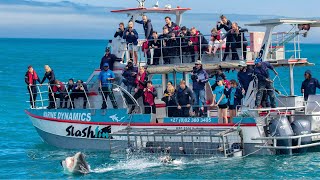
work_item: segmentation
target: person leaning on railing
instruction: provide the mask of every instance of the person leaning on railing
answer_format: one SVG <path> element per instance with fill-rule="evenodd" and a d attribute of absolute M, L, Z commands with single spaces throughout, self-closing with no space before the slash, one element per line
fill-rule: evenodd
<path fill-rule="evenodd" d="M 40 81 L 40 86 L 42 86 L 42 85 L 47 78 L 49 82 L 47 83 L 49 84 L 48 89 L 48 96 L 49 100 L 52 92 L 52 86 L 54 85 L 56 78 L 55 80 L 55 75 L 53 70 L 51 69 L 49 65 L 45 65 L 44 67 L 45 71 L 44 77 L 43 78 L 41 82 Z M 53 101 L 49 101 L 48 109 L 50 109 L 54 106 L 54 102 Z"/>
<path fill-rule="evenodd" d="M 190 88 L 186 86 L 186 82 L 183 80 L 181 80 L 180 83 L 180 85 L 177 91 L 176 96 L 176 101 L 178 112 L 178 116 L 181 117 L 189 117 L 190 115 L 190 110 L 191 106 L 193 103 L 195 98 L 193 93 L 191 89 Z"/>
<path fill-rule="evenodd" d="M 208 44 L 208 42 L 202 34 L 194 27 L 193 26 L 190 30 L 191 37 L 190 38 L 188 44 L 191 48 L 191 56 L 192 62 L 195 62 L 195 56 L 197 52 L 199 57 L 200 57 L 202 52 L 205 52 Z"/>
<path fill-rule="evenodd" d="M 135 80 L 138 72 L 137 68 L 133 66 L 133 63 L 130 59 L 127 63 L 127 65 L 124 69 L 123 74 L 122 72 L 123 79 L 122 81 L 126 87 L 127 91 L 131 94 L 133 89 L 137 86 L 136 85 Z"/>
<path fill-rule="evenodd" d="M 162 53 L 164 64 L 168 64 L 170 63 L 169 50 L 167 47 L 167 44 L 171 36 L 170 36 L 168 27 L 166 26 L 164 26 L 163 29 L 163 34 L 159 36 L 159 38 L 162 42 Z"/>
<path fill-rule="evenodd" d="M 176 23 L 172 22 L 170 17 L 168 16 L 166 17 L 165 18 L 165 24 L 166 22 L 165 27 L 169 28 L 168 29 L 169 33 L 173 32 L 176 33 L 178 32 L 180 28 Z"/>
<path fill-rule="evenodd" d="M 221 49 L 222 41 L 220 35 L 220 31 L 219 31 L 215 28 L 214 27 L 211 31 L 211 35 L 210 40 L 208 46 L 208 51 L 206 51 L 207 54 L 215 56 L 216 52 L 220 47 Z"/>
<path fill-rule="evenodd" d="M 28 65 L 28 70 L 25 75 L 25 81 L 27 85 L 27 89 L 30 95 L 30 99 L 29 99 L 31 107 L 31 108 L 35 108 L 36 107 L 37 89 L 36 84 L 37 80 L 40 84 L 40 82 L 39 78 L 36 72 L 31 65 L 29 67 Z"/>
<path fill-rule="evenodd" d="M 225 17 L 227 16 L 221 15 L 220 17 L 220 21 L 217 22 L 217 30 L 219 30 L 223 29 L 227 32 L 231 30 L 232 28 L 232 22 Z M 230 34 L 229 33 L 226 37 L 226 46 L 224 54 L 222 61 L 225 61 L 228 55 L 229 55 L 230 49 L 230 43 L 231 45 L 234 41 L 235 43 L 234 37 Z M 237 53 L 236 48 L 232 47 L 231 46 L 232 54 L 232 55 Z M 233 55 L 232 59 L 234 60 L 235 57 Z"/>
<path fill-rule="evenodd" d="M 145 15 L 142 15 L 142 20 L 139 21 L 139 20 L 134 21 L 139 24 L 142 24 L 143 26 L 144 31 L 145 35 L 145 39 L 148 40 L 152 39 L 153 25 L 152 27 L 151 19 L 147 19 L 149 18 Z"/>
<path fill-rule="evenodd" d="M 71 100 L 71 106 L 70 104 L 69 109 L 74 108 L 75 108 L 74 101 L 74 99 L 79 99 L 77 98 L 82 97 L 83 99 L 83 109 L 86 109 L 88 91 L 87 85 L 81 80 L 77 80 L 76 84 L 75 85 L 72 90 L 72 93 L 70 94 Z"/>
<path fill-rule="evenodd" d="M 157 92 L 153 85 L 152 86 L 152 81 L 148 81 L 147 83 L 147 87 L 143 89 L 143 101 L 145 108 L 145 114 L 151 114 L 151 111 L 154 114 L 156 114 L 156 110 L 155 99 L 157 96 Z"/>
<path fill-rule="evenodd" d="M 116 109 L 118 108 L 115 97 L 114 96 L 112 86 L 113 86 L 112 83 L 115 79 L 115 75 L 114 72 L 109 69 L 109 65 L 110 64 L 106 63 L 103 65 L 103 69 L 100 73 L 98 77 L 100 86 L 99 86 L 102 93 L 102 101 L 103 101 L 101 109 L 106 109 L 107 107 L 107 99 L 109 95 L 109 97 L 114 109 Z"/>
<path fill-rule="evenodd" d="M 130 52 L 130 56 L 133 57 L 134 64 L 137 65 L 137 51 L 138 39 L 139 37 L 137 32 L 134 28 L 133 26 L 133 22 L 131 20 L 128 24 L 128 28 L 125 31 L 123 37 L 123 39 L 125 39 L 127 43 L 129 52 Z"/>
<path fill-rule="evenodd" d="M 152 65 L 157 65 L 159 64 L 159 60 L 161 56 L 161 40 L 159 40 L 158 35 L 159 34 L 155 31 L 153 31 L 152 34 L 153 39 L 148 42 L 149 50 L 147 53 L 148 53 L 148 57 L 151 57 L 151 53 L 150 50 L 153 49 L 153 61 Z M 150 58 L 148 58 L 147 63 L 149 66 L 151 63 Z"/>
<path fill-rule="evenodd" d="M 193 47 L 189 46 L 188 44 L 190 40 L 191 35 L 189 30 L 184 26 L 181 28 L 181 30 L 178 36 L 179 36 L 180 39 L 178 40 L 180 41 L 181 38 L 181 44 L 179 41 L 180 44 L 182 53 L 186 55 L 191 55 L 192 50 L 193 52 Z"/>
<path fill-rule="evenodd" d="M 167 107 L 167 112 L 168 117 L 178 117 L 177 103 L 176 98 L 176 91 L 173 85 L 168 85 L 168 86 L 164 95 L 161 100 L 165 102 Z"/>

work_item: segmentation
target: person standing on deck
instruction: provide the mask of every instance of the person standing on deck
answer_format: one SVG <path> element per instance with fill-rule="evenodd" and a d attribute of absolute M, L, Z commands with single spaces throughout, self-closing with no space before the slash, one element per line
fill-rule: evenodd
<path fill-rule="evenodd" d="M 105 54 L 101 59 L 100 66 L 100 70 L 103 70 L 103 65 L 106 63 L 108 63 L 110 67 L 109 68 L 112 72 L 114 69 L 113 70 L 114 64 L 114 62 L 118 60 L 119 61 L 121 61 L 121 59 L 118 59 L 115 55 L 110 53 L 110 48 L 107 47 L 105 50 Z"/>
<path fill-rule="evenodd" d="M 130 56 L 133 57 L 134 64 L 137 65 L 137 51 L 138 39 L 139 37 L 137 32 L 134 28 L 133 26 L 133 22 L 131 20 L 128 24 L 128 28 L 125 31 L 123 37 L 123 39 L 125 39 L 127 43 L 129 52 L 130 52 Z"/>
<path fill-rule="evenodd" d="M 253 79 L 254 75 L 253 77 L 254 70 L 248 67 L 240 67 L 240 69 L 238 73 L 237 74 L 238 79 L 240 87 L 241 87 L 243 93 L 246 94 L 250 83 Z"/>
<path fill-rule="evenodd" d="M 145 39 L 148 40 L 152 39 L 153 25 L 152 27 L 151 19 L 147 19 L 149 18 L 145 15 L 143 15 L 142 18 L 143 19 L 139 21 L 139 20 L 134 21 L 139 24 L 142 24 L 143 26 L 143 27 L 145 34 Z"/>
<path fill-rule="evenodd" d="M 147 87 L 142 91 L 144 91 L 143 95 L 144 99 L 143 103 L 144 103 L 145 114 L 151 114 L 152 111 L 152 114 L 156 114 L 156 108 L 155 101 L 155 97 L 157 97 L 157 92 L 153 85 L 152 86 L 152 81 L 148 81 L 147 83 Z"/>
<path fill-rule="evenodd" d="M 227 16 L 222 15 L 220 16 L 220 20 L 217 24 L 217 30 L 223 29 L 227 32 L 229 32 L 232 28 L 232 22 L 225 17 Z M 230 49 L 230 45 L 234 43 L 236 41 L 230 32 L 226 37 L 226 47 L 222 61 L 225 61 L 228 55 L 229 55 Z M 235 46 L 231 46 L 233 60 L 235 59 L 234 54 L 238 53 L 237 52 Z"/>
<path fill-rule="evenodd" d="M 65 86 L 61 81 L 57 80 L 55 80 L 55 83 L 52 89 L 52 93 L 49 99 L 49 101 L 53 101 L 54 98 L 59 98 L 60 100 L 60 104 L 59 108 L 63 108 L 63 102 L 64 98 L 67 93 Z"/>
<path fill-rule="evenodd" d="M 100 73 L 98 79 L 99 79 L 100 87 L 102 94 L 102 99 L 103 103 L 101 109 L 106 109 L 107 107 L 107 97 L 109 96 L 114 109 L 116 109 L 118 108 L 115 97 L 114 96 L 112 86 L 113 86 L 111 82 L 115 80 L 115 76 L 114 72 L 109 69 L 109 65 L 110 64 L 106 63 L 103 65 L 103 69 Z"/>
<path fill-rule="evenodd" d="M 64 98 L 65 102 L 65 104 L 63 108 L 65 109 L 68 108 L 68 101 L 69 99 L 71 104 L 72 103 L 71 100 L 71 95 L 73 88 L 74 90 L 75 83 L 74 85 L 74 81 L 71 77 L 68 81 L 67 87 L 66 90 L 67 88 L 67 93 Z M 70 106 L 71 108 L 71 105 Z"/>
<path fill-rule="evenodd" d="M 235 42 L 231 44 L 231 49 L 236 50 L 236 48 L 242 48 L 243 60 L 246 60 L 247 47 L 248 45 L 247 40 L 244 33 L 249 31 L 248 30 L 248 29 L 243 28 L 239 27 L 237 23 L 233 22 L 232 25 L 232 29 L 227 32 L 222 39 L 231 35 L 233 37 L 234 41 Z M 238 55 L 237 50 L 235 54 L 233 51 L 232 56 L 232 60 L 240 60 L 239 56 Z"/>
<path fill-rule="evenodd" d="M 170 35 L 172 32 L 176 33 L 178 32 L 180 28 L 176 23 L 172 22 L 170 17 L 168 16 L 166 17 L 165 18 L 165 23 L 166 21 L 165 27 L 167 27 L 169 31 Z"/>
<path fill-rule="evenodd" d="M 131 94 L 133 89 L 137 86 L 136 85 L 135 80 L 138 72 L 137 68 L 133 66 L 133 63 L 130 59 L 127 63 L 127 65 L 124 69 L 123 74 L 122 72 L 123 79 L 122 81 L 127 88 L 127 91 Z"/>
<path fill-rule="evenodd" d="M 179 114 L 180 117 L 189 117 L 190 115 L 190 108 L 193 103 L 195 98 L 193 93 L 191 89 L 190 88 L 186 86 L 186 82 L 183 80 L 180 81 L 180 86 L 178 90 L 177 89 L 176 98 L 176 104 L 178 105 L 177 107 Z"/>
<path fill-rule="evenodd" d="M 275 96 L 274 91 L 273 82 L 270 78 L 269 71 L 268 72 L 269 68 L 271 71 L 272 69 L 276 76 L 278 74 L 274 68 L 269 62 L 263 61 L 259 58 L 257 58 L 255 59 L 255 63 L 254 74 L 257 76 L 258 80 L 258 91 L 256 95 L 256 100 L 255 104 L 257 108 L 261 107 L 261 102 L 263 98 L 263 92 L 266 91 L 270 99 L 270 103 L 271 108 L 275 108 L 276 106 Z"/>
<path fill-rule="evenodd" d="M 153 61 L 152 65 L 159 65 L 159 60 L 161 56 L 161 41 L 158 37 L 158 33 L 155 31 L 153 31 L 152 34 L 153 39 L 148 42 L 149 50 L 147 53 L 148 53 L 148 57 L 152 57 L 151 56 L 151 49 L 153 49 Z M 149 58 L 147 60 L 147 64 L 150 65 L 151 63 L 151 59 Z"/>
<path fill-rule="evenodd" d="M 121 38 L 123 38 L 124 30 L 125 32 L 124 24 L 122 21 L 120 24 L 119 22 L 119 27 L 115 34 L 114 33 L 114 38 L 118 37 L 119 36 Z"/>
<path fill-rule="evenodd" d="M 49 87 L 48 85 L 48 94 L 49 100 L 52 92 L 52 88 L 54 84 L 56 79 L 55 80 L 55 75 L 53 70 L 51 69 L 49 65 L 45 65 L 44 67 L 45 71 L 44 77 L 43 78 L 41 82 L 40 81 L 40 86 L 42 86 L 42 85 L 47 78 L 49 82 L 48 83 Z M 53 101 L 49 101 L 49 106 L 46 108 L 50 109 L 55 108 L 55 105 Z"/>
<path fill-rule="evenodd" d="M 194 70 L 193 70 L 191 78 L 193 82 L 193 90 L 195 94 L 195 107 L 196 105 L 195 109 L 194 107 L 196 115 L 201 116 L 204 114 L 205 110 L 203 106 L 206 104 L 205 97 L 205 83 L 207 83 L 209 78 L 207 72 L 203 69 L 201 61 L 197 60 L 195 64 Z M 200 108 L 200 113 L 199 110 L 199 106 Z"/>
<path fill-rule="evenodd" d="M 168 117 L 178 117 L 177 109 L 176 96 L 176 91 L 173 85 L 169 85 L 169 81 L 168 84 L 167 89 L 166 89 L 164 94 L 161 100 L 165 102 L 166 104 L 167 109 L 167 113 Z"/>
<path fill-rule="evenodd" d="M 135 93 L 133 97 L 134 97 L 136 101 L 137 100 L 141 97 L 143 97 L 144 93 L 144 91 L 143 91 L 147 86 L 148 79 L 148 75 L 145 68 L 141 66 L 139 69 L 139 71 L 136 77 L 136 78 L 135 82 L 137 87 L 136 87 L 134 91 L 135 91 Z M 133 105 L 130 110 L 129 113 L 131 114 L 134 109 L 135 109 L 135 105 Z"/>
<path fill-rule="evenodd" d="M 195 55 L 198 54 L 198 59 L 199 59 L 202 53 L 202 52 L 206 51 L 206 48 L 208 44 L 208 42 L 202 34 L 194 27 L 193 26 L 190 30 L 191 37 L 188 43 L 188 45 L 193 48 L 191 48 L 191 56 L 192 62 L 195 62 Z"/>
<path fill-rule="evenodd" d="M 305 79 L 302 83 L 301 89 L 301 93 L 303 94 L 305 102 L 306 100 L 307 102 L 309 95 L 315 95 L 316 93 L 316 88 L 319 88 L 320 90 L 320 85 L 318 80 L 314 78 L 312 78 L 312 75 L 310 70 L 307 70 L 304 74 Z"/>
<path fill-rule="evenodd" d="M 226 95 L 228 99 L 228 105 L 229 109 L 230 119 L 229 123 L 232 123 L 233 119 L 236 115 L 237 110 L 238 108 L 237 106 L 241 105 L 241 100 L 243 97 L 242 91 L 241 90 L 239 86 L 238 88 L 238 84 L 235 80 L 231 80 L 230 82 L 231 86 L 230 89 L 227 90 Z"/>
<path fill-rule="evenodd" d="M 225 87 L 223 84 L 223 79 L 220 77 L 218 77 L 216 81 L 217 85 L 215 89 L 213 91 L 213 96 L 212 103 L 210 106 L 218 107 L 218 112 L 219 122 L 221 122 L 221 120 L 225 123 L 229 123 L 228 120 L 227 114 L 228 106 L 228 100 L 226 97 L 227 92 L 226 91 Z"/>
<path fill-rule="evenodd" d="M 39 78 L 36 72 L 31 65 L 29 67 L 28 65 L 28 70 L 25 75 L 25 81 L 27 85 L 27 89 L 29 93 L 30 97 L 29 101 L 30 101 L 31 108 L 35 108 L 36 107 L 37 89 L 36 83 L 38 80 L 39 84 L 40 82 Z"/>

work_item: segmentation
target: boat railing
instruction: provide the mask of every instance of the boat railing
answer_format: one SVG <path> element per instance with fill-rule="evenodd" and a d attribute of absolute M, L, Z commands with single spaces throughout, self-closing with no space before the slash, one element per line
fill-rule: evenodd
<path fill-rule="evenodd" d="M 50 100 L 49 96 L 53 94 L 53 95 L 57 94 L 61 95 L 60 97 L 54 96 L 51 103 L 54 103 L 54 108 L 61 108 L 60 100 L 64 101 L 64 103 L 67 103 L 69 109 L 76 109 L 75 103 L 71 103 L 72 101 L 72 96 L 77 94 L 81 94 L 80 98 L 83 98 L 82 102 L 87 102 L 87 106 L 86 109 L 100 109 L 102 102 L 102 97 L 108 104 L 108 98 L 112 105 L 116 104 L 118 109 L 119 108 L 138 107 L 137 113 L 142 112 L 141 108 L 138 103 L 128 91 L 122 87 L 116 84 L 110 83 L 111 88 L 114 99 L 111 99 L 105 96 L 104 91 L 100 88 L 95 88 L 96 83 L 86 83 L 87 87 L 88 87 L 88 91 L 84 90 L 80 92 L 76 92 L 68 91 L 67 87 L 68 83 L 63 83 L 65 87 L 64 92 L 54 92 L 52 87 L 56 84 L 44 84 L 40 85 L 40 84 L 36 85 L 36 92 L 32 92 L 31 86 L 28 86 L 30 92 L 35 93 L 33 94 L 39 95 L 40 99 L 34 99 L 34 96 L 30 96 L 30 100 L 25 102 L 31 103 L 31 109 L 43 109 L 50 105 Z M 100 93 L 101 97 L 96 98 Z M 111 91 L 108 91 L 108 97 Z M 73 98 L 78 99 L 78 96 Z M 110 108 L 109 104 L 107 108 Z M 58 102 L 57 98 L 59 100 L 59 104 Z M 43 98 L 46 96 L 47 98 Z M 30 94 L 31 93 L 25 93 Z"/>
<path fill-rule="evenodd" d="M 205 62 L 216 62 L 223 61 L 223 56 L 225 55 L 226 43 L 227 45 L 226 39 L 222 40 L 218 43 L 217 41 L 212 43 L 210 41 L 211 35 L 199 35 L 199 37 L 204 37 L 208 43 L 202 42 L 202 38 L 200 38 L 196 49 L 198 50 L 194 55 L 192 49 L 195 45 L 188 44 L 188 40 L 193 36 L 186 36 L 182 37 L 178 35 L 174 37 L 169 37 L 160 39 L 160 47 L 157 48 L 151 47 L 145 43 L 154 41 L 152 40 L 147 40 L 143 39 L 139 41 L 137 49 L 139 53 L 139 65 L 154 64 L 155 59 L 159 58 L 159 64 L 161 65 L 166 64 L 167 59 L 171 60 L 170 64 L 180 64 L 193 62 L 193 55 L 195 60 L 202 60 Z M 267 57 L 269 61 L 285 60 L 287 55 L 288 57 L 297 59 L 301 59 L 300 36 L 305 34 L 299 31 L 291 31 L 287 32 L 277 32 L 272 34 L 270 47 L 269 48 L 269 53 Z M 227 42 L 232 46 L 236 46 L 237 52 L 232 52 L 231 49 L 226 60 L 232 59 L 232 54 L 237 53 L 239 58 L 233 60 L 253 60 L 257 57 L 261 47 L 264 33 L 258 32 L 248 32 L 241 36 L 241 40 L 236 42 Z M 218 47 L 215 55 L 205 53 L 210 45 Z M 133 45 L 128 43 L 126 51 L 131 48 L 128 47 Z M 154 51 L 160 51 L 160 53 L 156 52 L 158 57 L 156 57 Z M 285 45 L 292 42 L 292 46 L 287 46 Z M 243 37 L 245 37 L 247 41 L 244 41 Z M 244 53 L 246 53 L 246 57 L 244 57 Z M 221 37 L 224 36 L 222 32 Z M 134 52 L 132 56 L 135 56 Z"/>

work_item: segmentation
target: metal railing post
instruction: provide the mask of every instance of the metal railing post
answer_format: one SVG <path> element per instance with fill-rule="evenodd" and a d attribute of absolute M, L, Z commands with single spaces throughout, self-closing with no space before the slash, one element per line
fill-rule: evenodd
<path fill-rule="evenodd" d="M 54 94 L 52 88 L 51 88 L 51 84 L 48 84 L 49 90 L 51 90 L 49 91 L 49 96 L 52 96 L 52 94 Z M 53 100 L 55 105 L 55 109 L 57 109 L 56 99 L 55 99 L 55 96 L 53 96 Z M 50 103 L 50 99 L 49 99 L 49 103 Z M 52 91 L 50 92 L 50 91 Z"/>
<path fill-rule="evenodd" d="M 103 92 L 102 87 L 101 85 L 100 89 L 104 100 L 107 105 L 107 100 Z"/>
<path fill-rule="evenodd" d="M 164 62 L 163 51 L 163 41 L 165 40 L 161 40 L 161 46 L 160 50 L 161 50 L 162 64 L 163 66 Z"/>
<path fill-rule="evenodd" d="M 180 45 L 179 43 L 180 49 L 180 62 L 182 65 L 183 61 L 182 50 L 182 44 L 181 37 L 179 37 Z"/>
<path fill-rule="evenodd" d="M 241 50 L 242 60 L 244 60 L 244 55 L 243 50 L 244 52 L 243 41 L 243 37 L 244 33 L 242 32 L 240 33 L 241 37 Z M 240 60 L 240 59 L 239 58 L 239 60 Z"/>
<path fill-rule="evenodd" d="M 38 89 L 41 101 L 42 107 L 44 107 L 43 99 L 42 95 L 42 91 L 41 93 L 39 86 L 37 84 L 37 89 Z"/>
<path fill-rule="evenodd" d="M 85 89 L 83 90 L 87 100 L 89 107 L 90 110 L 91 108 L 91 106 L 86 92 Z"/>
<path fill-rule="evenodd" d="M 202 37 L 200 34 L 199 39 L 199 45 L 200 43 L 199 52 L 199 60 L 202 61 L 202 55 L 201 57 L 202 53 L 201 52 L 202 48 L 202 44 L 201 39 L 202 41 Z"/>
<path fill-rule="evenodd" d="M 67 94 L 70 101 L 71 107 L 73 109 L 74 109 L 73 105 L 69 92 L 67 88 L 66 87 Z"/>
<path fill-rule="evenodd" d="M 32 102 L 31 102 L 33 107 L 32 108 L 36 107 L 35 106 L 35 102 L 33 96 L 34 93 L 33 92 L 30 85 L 28 85 L 28 87 L 29 89 Z"/>

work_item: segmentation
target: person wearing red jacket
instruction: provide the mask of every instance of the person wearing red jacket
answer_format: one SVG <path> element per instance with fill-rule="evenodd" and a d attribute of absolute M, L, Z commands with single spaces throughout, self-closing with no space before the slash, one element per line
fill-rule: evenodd
<path fill-rule="evenodd" d="M 154 114 L 156 114 L 156 108 L 155 101 L 155 97 L 157 97 L 157 92 L 153 85 L 152 86 L 152 81 L 148 81 L 147 83 L 147 87 L 143 89 L 144 93 L 143 95 L 144 97 L 144 101 L 143 101 L 145 108 L 145 114 L 151 114 L 151 111 Z"/>
<path fill-rule="evenodd" d="M 196 53 L 200 56 L 203 51 L 205 51 L 206 48 L 208 44 L 208 42 L 200 32 L 194 27 L 193 26 L 190 30 L 190 32 L 191 36 L 189 41 L 188 44 L 190 47 L 194 47 L 192 48 L 191 49 L 191 56 L 192 62 L 195 62 L 195 55 Z"/>
<path fill-rule="evenodd" d="M 62 108 L 63 106 L 63 101 L 66 94 L 67 96 L 67 92 L 65 86 L 61 81 L 57 80 L 55 80 L 55 83 L 52 88 L 52 92 L 50 96 L 49 97 L 49 101 L 52 102 L 50 106 L 50 108 L 48 106 L 48 110 L 49 109 L 54 108 L 56 107 L 53 99 L 55 98 L 59 98 L 60 100 L 60 106 L 58 107 Z"/>
<path fill-rule="evenodd" d="M 36 82 L 38 81 L 40 84 L 40 80 L 36 72 L 31 65 L 29 67 L 28 65 L 28 70 L 25 75 L 25 81 L 27 85 L 27 89 L 30 95 L 30 102 L 31 108 L 35 108 L 36 106 L 37 91 Z"/>
<path fill-rule="evenodd" d="M 144 95 L 144 89 L 146 88 L 148 79 L 148 76 L 145 68 L 141 66 L 139 69 L 139 71 L 136 77 L 135 84 L 136 82 L 135 94 L 132 96 L 137 100 Z M 133 113 L 131 112 L 135 109 L 135 105 L 134 104 L 131 108 L 130 112 L 128 113 Z"/>

